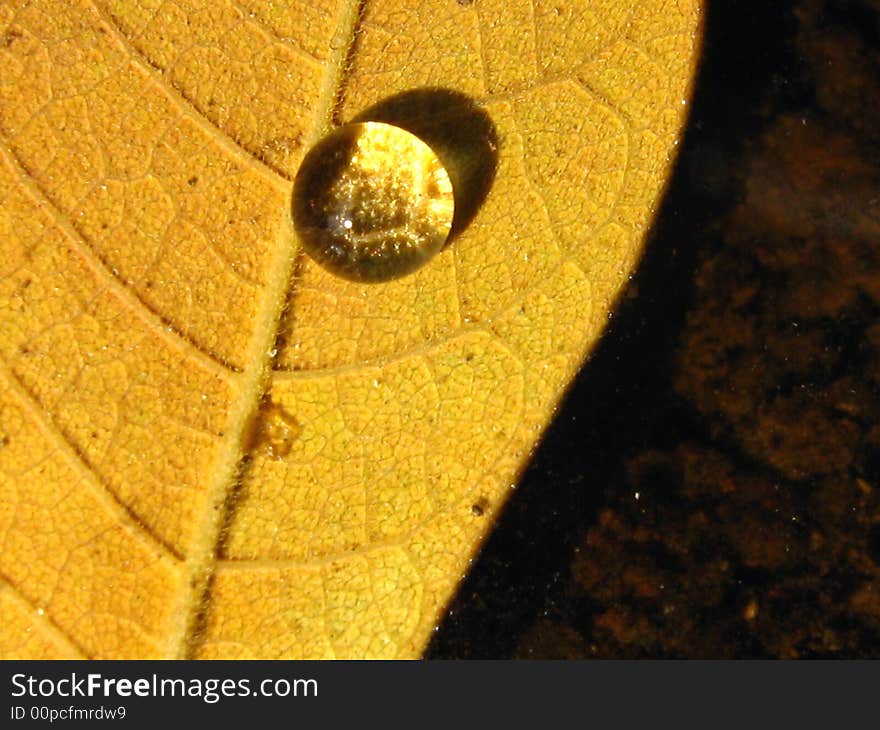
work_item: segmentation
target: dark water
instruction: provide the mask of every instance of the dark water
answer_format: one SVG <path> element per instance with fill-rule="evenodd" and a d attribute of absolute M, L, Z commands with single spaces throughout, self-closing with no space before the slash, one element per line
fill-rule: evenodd
<path fill-rule="evenodd" d="M 427 652 L 430 658 L 583 657 L 880 657 L 880 238 L 880 4 L 877 0 L 774 2 L 709 2 L 707 32 L 692 114 L 673 179 L 644 257 L 598 348 L 582 370 Z"/>

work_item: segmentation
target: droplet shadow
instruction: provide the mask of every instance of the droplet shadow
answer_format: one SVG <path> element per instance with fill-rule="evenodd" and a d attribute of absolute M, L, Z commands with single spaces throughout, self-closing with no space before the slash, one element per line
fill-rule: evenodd
<path fill-rule="evenodd" d="M 498 158 L 498 139 L 495 126 L 487 112 L 466 95 L 449 89 L 437 87 L 408 90 L 387 98 L 364 110 L 350 121 L 355 122 L 375 121 L 395 125 L 417 136 L 432 148 L 446 168 L 453 186 L 455 209 L 447 245 L 463 232 L 473 220 L 488 195 L 496 174 Z"/>
<path fill-rule="evenodd" d="M 584 543 L 584 536 L 597 519 L 606 501 L 605 489 L 624 468 L 627 456 L 652 444 L 665 447 L 693 427 L 690 413 L 675 396 L 670 384 L 670 365 L 691 302 L 697 258 L 710 242 L 718 210 L 726 210 L 739 191 L 729 168 L 738 158 L 737 150 L 755 126 L 784 51 L 778 42 L 792 14 L 781 5 L 755 4 L 754 12 L 744 13 L 739 3 L 708 3 L 703 55 L 681 154 L 639 270 L 616 306 L 612 323 L 569 389 L 493 530 L 479 552 L 424 654 L 428 659 L 493 659 L 517 657 L 519 642 L 540 619 L 575 628 L 589 638 L 593 620 L 588 599 L 571 575 L 572 556 Z M 754 39 L 747 49 L 740 43 L 743 36 Z"/>

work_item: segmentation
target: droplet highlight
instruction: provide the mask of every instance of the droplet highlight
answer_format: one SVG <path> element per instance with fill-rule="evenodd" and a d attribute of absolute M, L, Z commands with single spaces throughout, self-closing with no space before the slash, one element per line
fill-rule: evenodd
<path fill-rule="evenodd" d="M 319 141 L 305 157 L 294 182 L 292 210 L 295 228 L 305 250 L 316 262 L 337 276 L 359 282 L 383 282 L 409 274 L 425 264 L 443 248 L 451 230 L 455 207 L 452 185 L 449 174 L 435 151 L 417 136 L 397 126 L 380 122 L 359 122 L 338 128 Z"/>

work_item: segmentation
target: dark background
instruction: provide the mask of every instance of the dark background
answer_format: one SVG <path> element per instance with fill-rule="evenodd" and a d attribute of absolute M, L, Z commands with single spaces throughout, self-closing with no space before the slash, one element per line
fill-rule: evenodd
<path fill-rule="evenodd" d="M 880 0 L 801 0 L 797 2 L 708 2 L 707 32 L 692 113 L 673 179 L 642 262 L 597 350 L 582 369 L 426 654 L 431 658 L 747 657 L 880 657 L 880 233 Z"/>

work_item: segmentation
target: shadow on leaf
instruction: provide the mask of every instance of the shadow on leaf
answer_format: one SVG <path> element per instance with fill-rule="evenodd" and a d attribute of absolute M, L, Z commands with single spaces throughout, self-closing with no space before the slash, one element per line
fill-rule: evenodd
<path fill-rule="evenodd" d="M 453 186 L 455 210 L 449 239 L 450 243 L 470 224 L 487 196 L 495 177 L 497 166 L 497 132 L 488 114 L 469 97 L 453 90 L 441 88 L 425 88 L 406 91 L 388 98 L 366 109 L 355 117 L 352 122 L 381 122 L 397 126 L 417 136 L 432 148 L 446 168 Z"/>

